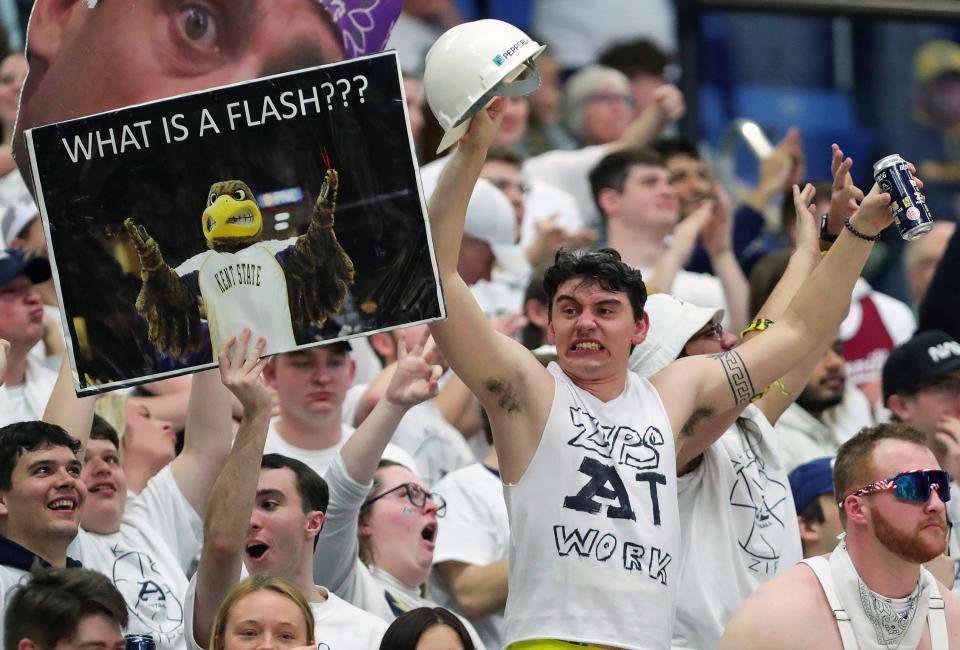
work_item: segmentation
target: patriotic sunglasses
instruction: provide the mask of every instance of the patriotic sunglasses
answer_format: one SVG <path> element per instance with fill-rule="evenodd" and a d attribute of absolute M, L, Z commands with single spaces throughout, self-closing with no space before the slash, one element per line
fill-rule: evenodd
<path fill-rule="evenodd" d="M 940 470 L 915 470 L 899 474 L 894 477 L 881 480 L 852 492 L 851 496 L 861 496 L 892 489 L 896 498 L 901 500 L 925 504 L 930 497 L 932 490 L 936 490 L 941 501 L 946 502 L 950 500 L 950 478 L 946 471 Z M 838 505 L 842 508 L 844 503 L 841 501 Z"/>

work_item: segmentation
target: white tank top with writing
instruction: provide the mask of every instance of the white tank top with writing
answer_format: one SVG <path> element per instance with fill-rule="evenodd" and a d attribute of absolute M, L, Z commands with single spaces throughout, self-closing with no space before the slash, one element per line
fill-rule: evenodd
<path fill-rule="evenodd" d="M 648 381 L 629 371 L 623 393 L 606 403 L 575 386 L 556 363 L 548 367 L 556 381 L 555 396 L 540 444 L 519 483 L 504 488 L 511 526 L 509 592 L 506 610 L 507 639 L 511 643 L 532 639 L 555 639 L 647 650 L 670 648 L 678 567 L 680 537 L 674 436 L 658 393 Z"/>

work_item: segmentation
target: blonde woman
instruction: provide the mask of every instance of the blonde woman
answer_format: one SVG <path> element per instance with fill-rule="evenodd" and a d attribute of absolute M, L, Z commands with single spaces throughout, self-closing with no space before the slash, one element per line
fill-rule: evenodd
<path fill-rule="evenodd" d="M 304 596 L 286 579 L 268 575 L 253 575 L 239 582 L 223 601 L 216 615 L 209 647 L 212 650 L 244 650 L 248 648 L 287 650 L 314 650 L 314 617 Z"/>

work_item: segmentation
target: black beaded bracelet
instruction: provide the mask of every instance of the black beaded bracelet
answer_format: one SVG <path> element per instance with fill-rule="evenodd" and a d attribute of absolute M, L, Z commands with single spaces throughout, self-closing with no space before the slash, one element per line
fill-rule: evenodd
<path fill-rule="evenodd" d="M 855 236 L 865 241 L 874 242 L 880 240 L 880 234 L 872 236 L 867 235 L 857 230 L 851 223 L 849 217 L 845 217 L 844 222 L 845 228 Z"/>

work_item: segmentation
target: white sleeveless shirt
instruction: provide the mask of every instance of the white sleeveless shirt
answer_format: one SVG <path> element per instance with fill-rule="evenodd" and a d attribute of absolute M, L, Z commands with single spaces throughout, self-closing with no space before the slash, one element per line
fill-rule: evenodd
<path fill-rule="evenodd" d="M 658 393 L 648 381 L 629 371 L 624 392 L 606 403 L 575 386 L 555 362 L 547 367 L 556 380 L 555 396 L 539 446 L 519 483 L 504 488 L 511 528 L 509 592 L 506 608 L 507 643 L 536 639 L 554 639 L 644 650 L 669 649 L 673 622 L 680 539 L 674 436 Z"/>

